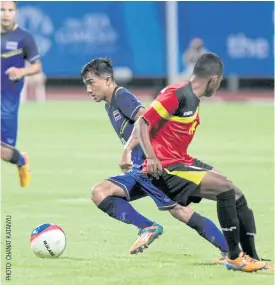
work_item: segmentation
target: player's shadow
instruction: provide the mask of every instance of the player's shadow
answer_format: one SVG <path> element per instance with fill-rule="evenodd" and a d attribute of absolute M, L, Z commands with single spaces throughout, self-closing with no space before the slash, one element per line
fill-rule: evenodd
<path fill-rule="evenodd" d="M 59 257 L 58 259 L 68 260 L 75 261 L 91 261 L 91 259 L 83 258 L 69 257 Z"/>
<path fill-rule="evenodd" d="M 190 264 L 194 265 L 199 266 L 197 265 L 202 266 L 217 266 L 217 264 L 213 264 L 208 262 L 209 263 L 205 262 L 194 262 Z"/>
<path fill-rule="evenodd" d="M 193 262 L 190 264 L 198 266 L 215 266 L 219 268 L 223 269 L 226 267 L 223 265 L 215 264 L 204 262 Z M 272 276 L 274 275 L 273 272 L 266 270 L 260 270 L 256 272 L 258 273 L 256 274 L 265 275 L 272 275 Z M 233 271 L 231 272 L 237 273 L 240 271 Z M 248 273 L 254 273 L 252 272 L 245 272 Z M 271 273 L 273 274 L 270 274 Z"/>

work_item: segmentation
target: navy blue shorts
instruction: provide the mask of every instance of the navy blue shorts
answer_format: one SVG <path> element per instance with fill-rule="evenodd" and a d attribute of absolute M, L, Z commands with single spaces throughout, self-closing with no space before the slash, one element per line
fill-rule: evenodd
<path fill-rule="evenodd" d="M 18 112 L 20 100 L 20 93 L 15 94 L 8 92 L 6 92 L 2 90 L 1 93 L 1 127 L 0 125 L 1 131 L 1 141 L 9 145 L 14 146 L 16 145 L 18 128 Z"/>
<path fill-rule="evenodd" d="M 133 201 L 147 196 L 151 197 L 157 206 L 161 210 L 168 210 L 173 208 L 178 204 L 171 200 L 167 195 L 162 192 L 152 184 L 150 180 L 146 174 L 139 173 L 135 173 L 133 170 L 128 173 L 119 175 L 107 178 L 107 180 L 115 184 L 123 189 L 126 195 L 127 201 Z"/>
<path fill-rule="evenodd" d="M 17 116 L 12 116 L 14 117 L 1 117 L 1 141 L 9 145 L 14 146 L 16 145 L 17 137 L 18 124 L 18 120 Z"/>

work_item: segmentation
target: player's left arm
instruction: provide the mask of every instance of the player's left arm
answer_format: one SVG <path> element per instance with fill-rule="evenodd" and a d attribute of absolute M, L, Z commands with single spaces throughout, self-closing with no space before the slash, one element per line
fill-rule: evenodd
<path fill-rule="evenodd" d="M 37 46 L 34 39 L 32 35 L 28 33 L 26 33 L 24 40 L 24 44 L 23 51 L 24 59 L 28 61 L 31 64 L 23 68 L 10 67 L 6 72 L 11 80 L 18 80 L 22 78 L 23 77 L 36 74 L 40 72 L 41 72 L 42 68 L 41 67 L 40 56 L 38 52 Z"/>

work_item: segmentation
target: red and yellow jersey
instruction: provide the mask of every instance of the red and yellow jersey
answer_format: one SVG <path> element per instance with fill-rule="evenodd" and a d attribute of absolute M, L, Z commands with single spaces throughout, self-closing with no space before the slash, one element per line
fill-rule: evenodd
<path fill-rule="evenodd" d="M 152 103 L 143 116 L 149 126 L 151 141 L 155 154 L 161 162 L 163 167 L 166 167 L 173 164 L 182 163 L 189 165 L 193 165 L 194 159 L 187 153 L 189 144 L 190 144 L 194 136 L 196 129 L 200 122 L 199 115 L 199 105 L 200 101 L 196 95 L 193 92 L 191 84 L 185 83 L 171 85 L 162 90 L 157 97 Z M 146 170 L 146 160 L 144 164 L 145 172 Z"/>

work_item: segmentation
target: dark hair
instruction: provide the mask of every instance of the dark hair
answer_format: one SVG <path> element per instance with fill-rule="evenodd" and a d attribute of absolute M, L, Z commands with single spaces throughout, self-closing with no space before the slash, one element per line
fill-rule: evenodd
<path fill-rule="evenodd" d="M 81 71 L 81 76 L 82 78 L 89 72 L 99 77 L 105 74 L 110 76 L 113 80 L 113 70 L 112 63 L 111 59 L 107 58 L 95 58 L 85 65 L 83 67 Z"/>
<path fill-rule="evenodd" d="M 197 61 L 194 67 L 193 74 L 200 77 L 207 77 L 216 75 L 220 77 L 223 73 L 223 64 L 221 60 L 218 56 L 213 53 L 206 53 L 202 55 L 201 55 Z"/>
<path fill-rule="evenodd" d="M 18 1 L 13 1 L 15 4 L 16 7 L 18 3 L 17 4 Z"/>

